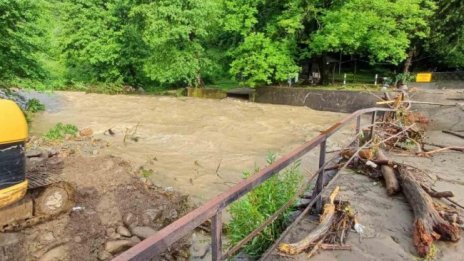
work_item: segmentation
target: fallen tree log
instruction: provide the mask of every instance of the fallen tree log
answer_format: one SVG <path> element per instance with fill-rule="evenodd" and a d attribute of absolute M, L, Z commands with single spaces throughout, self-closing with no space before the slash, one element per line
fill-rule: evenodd
<path fill-rule="evenodd" d="M 423 257 L 427 255 L 434 240 L 458 241 L 460 238 L 460 232 L 459 228 L 450 223 L 441 217 L 437 210 L 434 207 L 433 201 L 429 194 L 423 189 L 421 185 L 414 177 L 414 176 L 407 166 L 402 166 L 398 166 L 399 176 L 398 174 L 403 193 L 413 210 L 414 215 L 413 232 L 413 242 L 418 252 L 419 256 Z"/>
<path fill-rule="evenodd" d="M 305 238 L 298 242 L 293 244 L 281 243 L 278 247 L 279 251 L 285 254 L 292 255 L 296 255 L 304 251 L 308 248 L 314 245 L 319 240 L 327 234 L 330 229 L 335 218 L 335 206 L 334 201 L 339 191 L 338 185 L 329 196 L 329 202 L 324 205 L 323 212 L 320 218 L 320 224 L 305 237 Z"/>
<path fill-rule="evenodd" d="M 396 177 L 396 175 L 394 169 L 390 166 L 386 164 L 382 165 L 381 166 L 381 171 L 384 178 L 388 196 L 392 196 L 396 194 L 400 191 L 400 186 Z M 377 149 L 376 156 L 377 160 L 389 162 L 388 158 L 384 154 L 381 149 Z"/>

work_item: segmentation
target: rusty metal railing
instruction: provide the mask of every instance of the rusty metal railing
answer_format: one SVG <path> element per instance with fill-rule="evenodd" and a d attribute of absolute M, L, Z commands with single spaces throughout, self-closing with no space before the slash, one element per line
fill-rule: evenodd
<path fill-rule="evenodd" d="M 323 171 L 320 170 L 325 166 L 326 149 L 327 139 L 352 120 L 356 119 L 356 136 L 361 130 L 361 117 L 365 114 L 372 113 L 371 124 L 371 134 L 373 133 L 377 114 L 379 112 L 385 113 L 394 110 L 386 108 L 369 108 L 357 111 L 347 116 L 315 137 L 276 161 L 272 164 L 264 168 L 254 175 L 230 188 L 229 190 L 217 196 L 164 228 L 152 236 L 144 240 L 113 259 L 113 261 L 140 260 L 148 260 L 162 253 L 178 240 L 185 236 L 206 221 L 211 218 L 212 260 L 222 260 L 234 254 L 233 251 L 229 251 L 223 255 L 222 246 L 222 212 L 227 206 L 241 197 L 310 151 L 319 146 L 319 171 L 317 171 L 316 194 L 319 196 L 323 189 Z M 246 239 L 250 240 L 252 236 L 257 234 L 266 226 L 261 226 L 256 230 Z M 234 251 L 248 242 L 247 240 L 243 240 L 234 248 Z M 315 199 L 318 207 L 323 203 L 321 197 Z M 272 223 L 272 217 L 265 222 Z M 316 174 L 310 178 L 315 178 Z"/>

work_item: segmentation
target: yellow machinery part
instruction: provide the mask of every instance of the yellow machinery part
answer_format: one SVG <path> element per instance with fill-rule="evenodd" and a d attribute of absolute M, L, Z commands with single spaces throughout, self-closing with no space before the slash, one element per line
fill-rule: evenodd
<path fill-rule="evenodd" d="M 0 144 L 10 143 L 24 141 L 28 138 L 28 129 L 27 122 L 23 113 L 16 103 L 12 101 L 8 100 L 0 99 Z"/>
<path fill-rule="evenodd" d="M 0 190 L 0 208 L 2 208 L 9 205 L 14 203 L 22 199 L 25 195 L 27 191 L 28 187 L 28 181 L 26 180 L 22 182 L 17 184 Z"/>

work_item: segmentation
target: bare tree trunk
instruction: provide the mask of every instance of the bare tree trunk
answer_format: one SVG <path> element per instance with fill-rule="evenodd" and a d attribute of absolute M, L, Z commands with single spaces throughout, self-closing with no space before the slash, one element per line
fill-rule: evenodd
<path fill-rule="evenodd" d="M 414 45 L 409 51 L 408 54 L 408 56 L 404 64 L 403 71 L 403 73 L 408 73 L 412 64 L 412 60 L 415 54 L 416 48 Z"/>
<path fill-rule="evenodd" d="M 322 85 L 329 85 L 330 80 L 329 77 L 329 69 L 327 65 L 327 56 L 326 54 L 322 54 L 320 61 L 321 80 Z"/>

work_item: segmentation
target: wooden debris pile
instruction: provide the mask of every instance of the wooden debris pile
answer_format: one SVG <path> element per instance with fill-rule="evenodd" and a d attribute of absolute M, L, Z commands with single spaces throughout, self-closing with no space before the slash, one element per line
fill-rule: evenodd
<path fill-rule="evenodd" d="M 449 197 L 455 196 L 450 191 L 438 192 L 432 189 L 430 180 L 425 172 L 417 168 L 388 160 L 385 151 L 412 151 L 418 156 L 425 156 L 429 157 L 434 153 L 450 149 L 456 149 L 460 147 L 444 147 L 437 150 L 428 151 L 424 149 L 423 134 L 417 119 L 423 124 L 429 121 L 422 116 L 417 117 L 409 111 L 405 94 L 401 93 L 391 103 L 397 111 L 386 114 L 383 122 L 375 125 L 375 131 L 371 141 L 360 140 L 364 148 L 357 155 L 357 163 L 350 166 L 373 178 L 384 179 L 388 196 L 392 196 L 401 191 L 409 203 L 414 213 L 413 230 L 412 238 L 418 254 L 423 258 L 431 249 L 433 241 L 440 240 L 456 242 L 460 239 L 460 232 L 463 222 L 456 204 L 446 205 L 441 198 L 450 201 Z M 351 149 L 342 153 L 346 154 L 355 154 L 357 150 Z"/>
<path fill-rule="evenodd" d="M 277 247 L 281 254 L 286 255 L 296 255 L 309 250 L 308 257 L 312 256 L 319 250 L 350 250 L 351 246 L 346 244 L 346 240 L 349 232 L 355 224 L 356 220 L 354 211 L 349 202 L 335 200 L 335 198 L 339 192 L 339 187 L 336 187 L 330 195 L 328 201 L 324 206 L 322 215 L 320 217 L 320 222 L 317 227 L 308 234 L 305 238 L 298 242 L 292 244 L 282 243 Z"/>
<path fill-rule="evenodd" d="M 432 183 L 426 172 L 411 166 L 392 161 L 387 156 L 386 151 L 393 151 L 425 157 L 429 157 L 433 154 L 447 150 L 464 151 L 464 147 L 449 147 L 436 145 L 440 149 L 428 151 L 425 147 L 423 125 L 429 122 L 428 118 L 419 113 L 411 112 L 406 93 L 402 92 L 392 99 L 386 94 L 386 100 L 379 103 L 386 104 L 396 110 L 379 116 L 374 125 L 362 130 L 359 136 L 359 147 L 342 150 L 339 155 L 345 159 L 354 159 L 348 166 L 374 179 L 384 180 L 388 196 L 392 196 L 402 192 L 412 209 L 414 214 L 412 240 L 419 256 L 424 257 L 432 250 L 433 241 L 440 240 L 456 242 L 461 239 L 460 229 L 464 227 L 464 223 L 460 212 L 456 207 L 464 208 L 449 198 L 454 196 L 451 191 L 437 192 L 432 187 Z M 300 241 L 292 244 L 282 243 L 277 247 L 281 255 L 296 255 L 308 250 L 310 257 L 319 250 L 351 249 L 346 243 L 347 234 L 357 225 L 354 212 L 348 202 L 335 201 L 335 197 L 339 190 L 338 186 L 331 194 L 328 202 L 324 206 L 319 225 Z M 336 166 L 345 165 L 341 163 Z"/>

